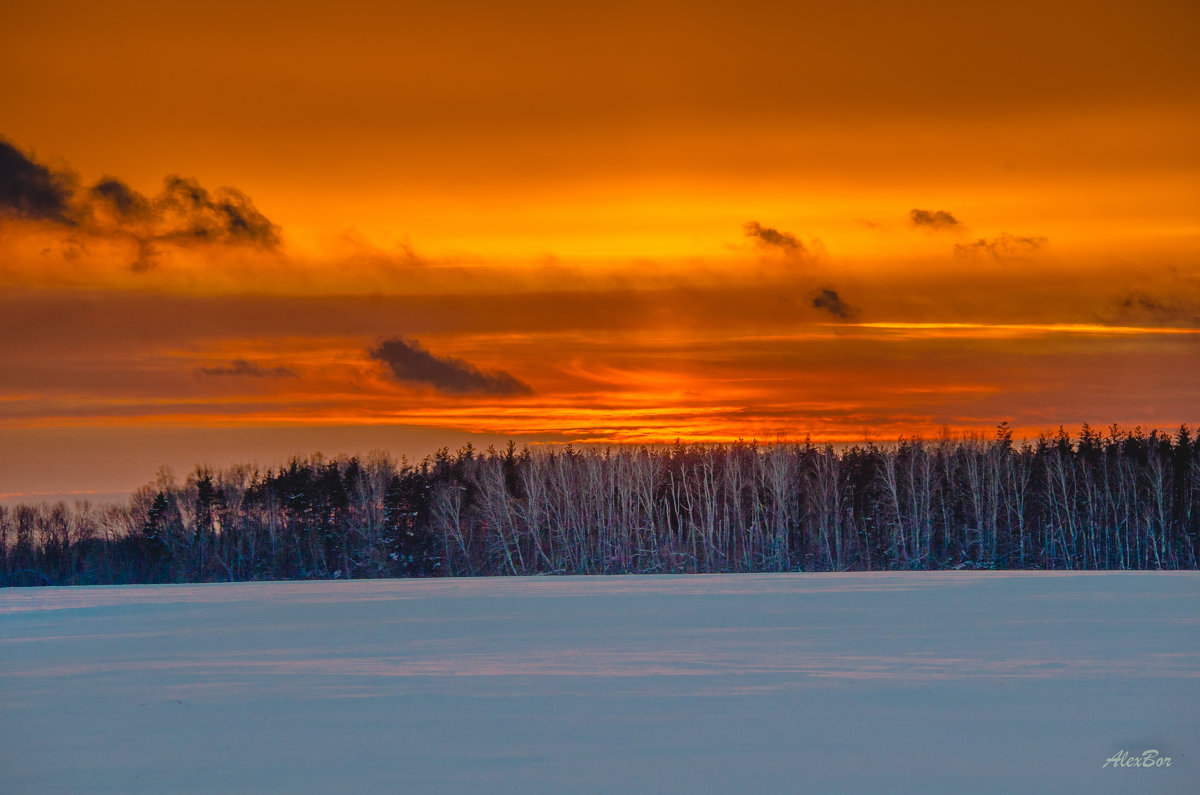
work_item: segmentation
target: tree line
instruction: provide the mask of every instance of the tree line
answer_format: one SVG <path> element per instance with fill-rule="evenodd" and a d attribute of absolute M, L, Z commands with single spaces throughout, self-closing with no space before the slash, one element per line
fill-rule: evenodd
<path fill-rule="evenodd" d="M 806 443 L 526 449 L 441 451 L 419 463 L 397 462 L 383 454 L 327 460 L 318 455 L 261 472 L 244 465 L 219 471 L 199 466 L 180 484 L 166 470 L 122 505 L 48 504 L 0 507 L 0 579 L 5 585 L 142 583 L 492 575 L 967 569 L 1197 569 L 1200 540 L 1200 444 L 1185 425 L 1177 433 L 1083 429 L 1074 438 L 1063 430 L 1017 445 L 1003 423 L 992 438 L 903 439 L 892 445 L 862 444 L 842 448 Z"/>

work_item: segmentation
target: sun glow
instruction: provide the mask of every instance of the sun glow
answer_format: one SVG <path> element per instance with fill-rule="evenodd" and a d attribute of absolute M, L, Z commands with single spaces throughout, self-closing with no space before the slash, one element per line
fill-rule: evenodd
<path fill-rule="evenodd" d="M 467 0 L 421 7 L 350 0 L 335 13 L 303 1 L 281 16 L 273 6 L 219 1 L 197 10 L 137 0 L 116 10 L 71 0 L 64 4 L 15 3 L 0 30 L 0 85 L 6 109 L 0 154 L 0 462 L 24 460 L 39 443 L 113 431 L 194 439 L 192 431 L 291 437 L 297 450 L 409 430 L 425 454 L 443 439 L 510 437 L 524 443 L 883 439 L 954 431 L 985 432 L 1003 420 L 1027 435 L 1084 422 L 1178 428 L 1200 406 L 1200 217 L 1195 4 L 1158 0 L 1095 8 L 1075 1 L 985 7 L 948 4 L 791 7 L 786 4 L 520 7 Z M 4 492 L 88 489 L 89 482 L 28 482 L 19 464 L 0 464 Z M 162 454 L 143 440 L 145 459 L 129 484 L 141 482 Z"/>

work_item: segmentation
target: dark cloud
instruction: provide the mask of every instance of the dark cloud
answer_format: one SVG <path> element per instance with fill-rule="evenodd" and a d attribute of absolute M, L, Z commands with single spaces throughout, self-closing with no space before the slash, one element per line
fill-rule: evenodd
<path fill-rule="evenodd" d="M 171 175 L 164 180 L 164 190 L 154 202 L 166 228 L 157 235 L 162 239 L 189 239 L 203 243 L 247 244 L 272 248 L 279 243 L 279 228 L 256 209 L 250 199 L 243 193 L 233 188 L 220 188 L 211 194 L 194 179 Z"/>
<path fill-rule="evenodd" d="M 1169 308 L 1161 300 L 1144 293 L 1131 293 L 1118 302 L 1119 308 L 1127 311 L 1144 312 L 1152 314 L 1164 314 Z"/>
<path fill-rule="evenodd" d="M 204 375 L 215 376 L 243 376 L 263 378 L 270 377 L 298 377 L 297 373 L 289 368 L 281 366 L 271 367 L 265 367 L 245 359 L 238 358 L 231 361 L 229 365 L 210 367 L 198 367 L 198 372 Z"/>
<path fill-rule="evenodd" d="M 70 216 L 72 189 L 69 175 L 58 174 L 29 158 L 7 141 L 0 139 L 0 214 L 7 214 L 33 220 L 50 221 L 66 225 L 74 224 Z"/>
<path fill-rule="evenodd" d="M 746 236 L 753 238 L 761 245 L 777 248 L 792 256 L 802 256 L 808 251 L 803 243 L 790 233 L 780 231 L 773 228 L 765 227 L 754 220 L 743 225 Z"/>
<path fill-rule="evenodd" d="M 134 237 L 137 252 L 135 258 L 129 267 L 135 273 L 144 273 L 154 268 L 157 263 L 157 252 L 152 242 L 144 238 Z"/>
<path fill-rule="evenodd" d="M 479 394 L 503 396 L 524 395 L 533 393 L 529 386 L 504 371 L 483 371 L 460 359 L 438 356 L 424 349 L 417 340 L 391 338 L 385 340 L 377 347 L 369 351 L 371 358 L 384 363 L 396 380 L 406 383 L 427 386 L 448 394 Z"/>
<path fill-rule="evenodd" d="M 1162 298 L 1140 291 L 1133 291 L 1114 301 L 1113 310 L 1102 319 L 1111 322 L 1132 322 L 1174 325 L 1189 325 L 1200 323 L 1200 301 L 1191 300 L 1185 295 L 1177 295 L 1170 298 Z"/>
<path fill-rule="evenodd" d="M 911 209 L 910 214 L 910 219 L 913 226 L 935 229 L 948 229 L 960 226 L 961 222 L 950 213 L 942 210 L 933 211 L 921 209 Z"/>
<path fill-rule="evenodd" d="M 90 196 L 95 204 L 108 207 L 116 217 L 122 220 L 144 220 L 151 216 L 151 203 L 142 195 L 123 182 L 113 177 L 106 176 L 90 189 Z"/>
<path fill-rule="evenodd" d="M 1032 256 L 1048 242 L 1046 237 L 1021 237 L 1004 233 L 998 237 L 990 239 L 981 238 L 969 244 L 956 244 L 954 251 L 956 256 L 968 259 L 987 257 L 995 259 L 1014 259 Z"/>
<path fill-rule="evenodd" d="M 22 154 L 10 144 L 0 139 L 0 214 L 72 226 L 85 235 L 132 240 L 138 249 L 131 269 L 143 272 L 153 267 L 156 244 L 180 247 L 204 245 L 275 247 L 280 243 L 280 229 L 258 210 L 248 196 L 234 188 L 222 187 L 210 193 L 197 180 L 173 175 L 166 177 L 161 193 L 149 199 L 119 179 L 108 175 L 86 190 L 75 191 L 76 175 L 56 173 Z"/>
<path fill-rule="evenodd" d="M 810 303 L 813 308 L 823 310 L 838 319 L 843 320 L 849 319 L 857 315 L 857 310 L 843 301 L 835 289 L 826 287 L 813 292 L 810 297 Z"/>

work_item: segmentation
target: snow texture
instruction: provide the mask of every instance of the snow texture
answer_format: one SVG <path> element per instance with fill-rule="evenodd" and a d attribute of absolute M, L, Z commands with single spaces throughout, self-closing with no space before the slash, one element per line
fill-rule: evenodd
<path fill-rule="evenodd" d="M 1195 792 L 1200 769 L 1200 576 L 1193 573 L 1037 573 L 951 572 L 514 578 L 17 589 L 0 591 L 0 791 L 45 792 L 947 792 Z M 1123 750 L 1136 757 L 1149 748 L 1173 759 L 1170 767 L 1114 769 L 1103 762 Z"/>

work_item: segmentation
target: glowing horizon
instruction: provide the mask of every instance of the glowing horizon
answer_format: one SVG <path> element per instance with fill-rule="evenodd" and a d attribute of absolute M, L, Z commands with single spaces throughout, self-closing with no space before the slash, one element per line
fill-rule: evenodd
<path fill-rule="evenodd" d="M 99 439 L 124 430 L 138 453 L 106 475 L 0 465 L 0 493 L 109 491 L 144 482 L 165 454 L 145 434 L 174 433 L 180 458 L 230 460 L 256 451 L 256 432 L 278 433 L 263 450 L 360 450 L 375 428 L 408 456 L 473 437 L 542 444 L 798 439 L 833 441 L 991 431 L 1001 420 L 1026 437 L 1084 424 L 1173 429 L 1200 418 L 1200 110 L 1195 3 L 1024 3 L 970 6 L 934 0 L 909 9 L 876 2 L 821 9 L 781 5 L 487 3 L 459 0 L 437 8 L 355 0 L 336 9 L 301 2 L 282 15 L 266 4 L 218 2 L 203 12 L 132 0 L 109 10 L 74 1 L 53 9 L 19 1 L 0 35 L 0 348 L 0 457 L 15 462 L 70 439 L 105 471 Z M 197 444 L 193 432 L 221 429 L 228 456 Z"/>

